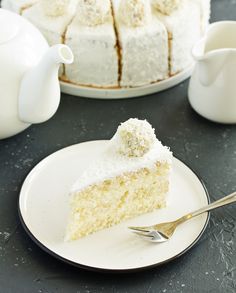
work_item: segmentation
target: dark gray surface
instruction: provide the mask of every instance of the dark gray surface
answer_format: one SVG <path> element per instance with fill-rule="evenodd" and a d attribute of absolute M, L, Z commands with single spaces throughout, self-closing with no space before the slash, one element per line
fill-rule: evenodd
<path fill-rule="evenodd" d="M 147 97 L 128 100 L 113 101 L 91 100 L 63 95 L 59 111 L 51 120 L 44 124 L 33 126 L 21 134 L 0 142 L 0 293 L 17 292 L 86 292 L 133 292 L 137 293 L 168 292 L 236 292 L 236 205 L 231 206 L 215 211 L 212 215 L 209 226 L 198 244 L 181 258 L 159 268 L 137 274 L 121 275 L 107 275 L 88 272 L 68 266 L 48 255 L 33 243 L 21 227 L 17 213 L 17 204 L 20 187 L 26 175 L 40 160 L 53 152 L 66 146 L 88 140 L 103 139 L 110 139 L 120 122 L 132 117 L 144 118 L 149 120 L 156 129 L 157 136 L 166 144 L 170 146 L 175 155 L 193 168 L 202 178 L 206 184 L 212 200 L 222 197 L 236 189 L 236 126 L 226 126 L 212 123 L 200 117 L 191 110 L 187 101 L 187 91 L 188 81 L 170 90 Z M 213 4 L 213 13 L 212 20 L 231 19 L 236 19 L 236 0 L 215 0 Z"/>

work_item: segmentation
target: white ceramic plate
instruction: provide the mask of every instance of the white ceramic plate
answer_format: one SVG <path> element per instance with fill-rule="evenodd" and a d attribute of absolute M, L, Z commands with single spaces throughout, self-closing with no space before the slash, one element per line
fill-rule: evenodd
<path fill-rule="evenodd" d="M 121 272 L 122 271 L 135 271 L 159 265 L 180 256 L 196 243 L 206 227 L 209 217 L 206 213 L 180 226 L 170 241 L 160 244 L 149 243 L 130 232 L 126 227 L 131 226 L 145 225 L 174 219 L 207 204 L 209 200 L 206 190 L 196 175 L 182 162 L 175 158 L 173 166 L 172 183 L 168 207 L 133 219 L 111 228 L 101 231 L 77 241 L 71 242 L 64 242 L 64 236 L 69 208 L 68 203 L 68 193 L 71 186 L 87 165 L 96 158 L 106 145 L 108 141 L 92 141 L 65 148 L 47 157 L 36 166 L 27 177 L 20 192 L 19 205 L 19 214 L 24 227 L 34 241 L 42 248 L 52 255 L 64 261 L 77 266 L 93 270 L 100 270 Z"/>
<path fill-rule="evenodd" d="M 191 74 L 193 69 L 193 65 L 176 75 L 172 77 L 162 81 L 145 86 L 137 87 L 133 88 L 113 89 L 104 89 L 92 88 L 80 86 L 65 82 L 60 82 L 62 92 L 72 95 L 77 96 L 90 98 L 105 99 L 109 99 L 132 98 L 147 95 L 165 90 L 174 86 L 178 84 L 188 78 Z"/>

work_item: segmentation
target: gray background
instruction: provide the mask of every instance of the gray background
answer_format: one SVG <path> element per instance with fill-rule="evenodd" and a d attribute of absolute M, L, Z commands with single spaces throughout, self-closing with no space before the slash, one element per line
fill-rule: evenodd
<path fill-rule="evenodd" d="M 33 126 L 21 134 L 12 138 L 0 141 L 0 293 L 17 292 L 86 292 L 132 292 L 139 293 L 164 292 L 236 292 L 236 204 L 213 212 L 207 230 L 197 245 L 180 258 L 164 266 L 140 273 L 124 275 L 112 275 L 87 272 L 62 263 L 41 250 L 27 235 L 20 224 L 17 212 L 17 204 L 20 187 L 29 171 L 43 158 L 55 151 L 72 144 L 90 140 L 111 138 L 119 123 L 131 117 L 135 117 L 148 119 L 156 129 L 157 136 L 166 144 L 170 146 L 175 155 L 189 165 L 202 177 L 209 191 L 212 201 L 235 190 L 236 168 L 236 127 L 211 123 L 194 113 L 189 106 L 187 99 L 188 80 L 174 88 L 158 94 L 136 99 L 111 101 L 93 100 L 63 95 L 59 110 L 51 120 L 43 124 Z M 236 0 L 214 0 L 212 7 L 212 21 L 226 19 L 236 20 Z"/>

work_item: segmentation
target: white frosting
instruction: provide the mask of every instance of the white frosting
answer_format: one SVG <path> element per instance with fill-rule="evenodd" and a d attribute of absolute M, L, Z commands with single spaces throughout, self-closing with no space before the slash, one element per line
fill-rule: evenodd
<path fill-rule="evenodd" d="M 23 16 L 29 20 L 35 25 L 37 26 L 39 30 L 43 33 L 47 40 L 50 45 L 52 45 L 63 42 L 62 41 L 62 37 L 67 28 L 68 25 L 76 12 L 75 7 L 70 9 L 67 13 L 62 15 L 62 16 L 57 17 L 53 17 L 46 15 L 45 14 L 40 3 L 37 4 L 28 9 L 23 12 Z"/>
<path fill-rule="evenodd" d="M 48 16 L 55 16 L 53 17 L 61 16 L 67 13 L 69 9 L 70 3 L 71 5 L 71 0 L 41 0 L 40 3 L 42 6 L 44 13 Z"/>
<path fill-rule="evenodd" d="M 67 30 L 65 42 L 71 48 L 74 53 L 75 57 L 73 64 L 65 66 L 66 70 L 66 76 L 71 82 L 82 85 L 100 87 L 118 87 L 119 70 L 118 67 L 118 57 L 116 43 L 117 42 L 113 24 L 111 16 L 104 24 L 93 26 L 86 26 L 80 23 L 80 14 L 77 14 Z"/>
<path fill-rule="evenodd" d="M 128 26 L 133 27 L 137 27 L 142 26 L 148 23 L 148 22 L 151 18 L 151 10 L 149 1 L 145 0 L 122 0 L 120 1 L 119 10 L 119 17 L 122 22 Z"/>
<path fill-rule="evenodd" d="M 179 7 L 181 0 L 152 0 L 154 7 L 159 11 L 164 14 L 169 15 L 175 10 Z M 190 1 L 192 0 L 188 0 Z"/>
<path fill-rule="evenodd" d="M 140 157 L 131 157 L 123 155 L 117 152 L 117 148 L 112 147 L 117 143 L 116 134 L 110 142 L 107 149 L 103 152 L 97 160 L 93 163 L 88 168 L 77 181 L 72 188 L 71 192 L 80 191 L 85 188 L 92 184 L 100 182 L 104 180 L 110 179 L 128 172 L 135 171 L 145 167 L 150 168 L 154 168 L 157 161 L 160 162 L 166 162 L 171 165 L 172 159 L 172 154 L 168 147 L 163 146 L 161 142 L 156 138 L 152 145 L 150 145 L 149 151 Z"/>
<path fill-rule="evenodd" d="M 38 0 L 2 0 L 1 3 L 1 7 L 5 9 L 8 9 L 17 13 L 21 13 L 23 9 L 27 8 L 40 1 Z"/>
<path fill-rule="evenodd" d="M 158 18 L 165 26 L 169 34 L 170 38 L 170 67 L 171 75 L 175 75 L 185 69 L 193 63 L 193 59 L 191 53 L 192 48 L 195 43 L 202 37 L 202 26 L 201 13 L 198 1 L 194 0 L 182 0 L 179 9 L 175 10 L 171 15 L 165 15 L 159 12 L 155 12 Z"/>
<path fill-rule="evenodd" d="M 46 15 L 40 3 L 39 3 L 25 10 L 24 10 L 22 15 L 26 18 L 32 23 L 39 29 L 46 39 L 49 45 L 52 46 L 63 42 L 63 36 L 66 30 L 68 25 L 71 21 L 76 11 L 76 5 L 70 7 L 66 14 L 61 15 L 63 16 L 54 17 Z M 61 64 L 59 73 L 60 77 L 63 73 L 63 67 Z"/>
<path fill-rule="evenodd" d="M 82 24 L 90 26 L 94 26 L 102 24 L 106 22 L 110 15 L 111 9 L 111 4 L 109 0 L 79 0 L 78 3 L 78 18 L 81 24 Z"/>
<path fill-rule="evenodd" d="M 204 35 L 209 24 L 210 17 L 211 11 L 211 0 L 194 0 L 198 2 L 200 11 L 201 11 L 202 30 L 202 32 Z"/>
<path fill-rule="evenodd" d="M 145 26 L 135 27 L 129 27 L 119 20 L 120 0 L 112 0 L 116 22 L 116 25 L 119 37 L 119 42 L 122 49 L 121 52 L 122 56 L 121 69 L 121 87 L 127 87 L 142 86 L 156 81 L 165 79 L 169 76 L 168 57 L 168 38 L 167 31 L 163 24 L 154 16 L 149 21 Z"/>

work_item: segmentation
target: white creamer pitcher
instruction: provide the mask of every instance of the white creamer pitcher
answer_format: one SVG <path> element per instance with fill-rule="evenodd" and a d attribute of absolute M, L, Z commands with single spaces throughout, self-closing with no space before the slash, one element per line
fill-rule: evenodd
<path fill-rule="evenodd" d="M 196 65 L 190 81 L 189 90 L 189 100 L 191 105 L 194 110 L 204 117 L 215 122 L 226 123 L 236 123 L 236 21 L 223 21 L 214 23 L 209 26 L 206 36 L 195 45 L 192 52 L 193 56 L 196 61 Z"/>

